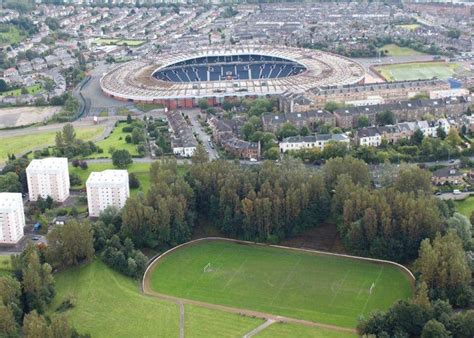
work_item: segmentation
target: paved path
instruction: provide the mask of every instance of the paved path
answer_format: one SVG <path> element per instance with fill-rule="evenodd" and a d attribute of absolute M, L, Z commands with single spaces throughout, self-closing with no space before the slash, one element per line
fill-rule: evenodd
<path fill-rule="evenodd" d="M 185 311 L 183 302 L 179 302 L 180 312 L 180 333 L 179 337 L 182 338 L 186 337 L 185 336 Z"/>
<path fill-rule="evenodd" d="M 271 319 L 270 319 L 265 322 L 248 333 L 243 336 L 243 338 L 250 338 L 257 334 L 274 323 L 275 323 L 275 321 Z"/>

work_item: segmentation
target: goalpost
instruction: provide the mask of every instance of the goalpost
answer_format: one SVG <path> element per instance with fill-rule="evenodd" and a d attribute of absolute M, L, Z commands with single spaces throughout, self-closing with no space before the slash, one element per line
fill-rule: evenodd
<path fill-rule="evenodd" d="M 206 265 L 203 270 L 204 273 L 212 271 L 211 267 L 211 263 L 210 263 L 206 264 Z"/>
<path fill-rule="evenodd" d="M 371 284 L 373 285 L 371 285 L 369 293 L 372 294 L 373 288 L 375 287 L 375 283 L 375 282 Z"/>

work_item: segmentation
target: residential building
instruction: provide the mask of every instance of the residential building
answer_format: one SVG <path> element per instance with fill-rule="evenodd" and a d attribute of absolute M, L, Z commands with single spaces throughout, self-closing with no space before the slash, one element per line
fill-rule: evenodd
<path fill-rule="evenodd" d="M 308 148 L 316 148 L 322 151 L 328 143 L 335 142 L 343 142 L 349 144 L 350 141 L 348 136 L 344 134 L 314 134 L 316 135 L 302 136 L 297 136 L 285 138 L 282 142 L 279 143 L 280 152 L 283 153 L 287 151 L 294 150 L 298 150 Z"/>
<path fill-rule="evenodd" d="M 128 172 L 125 170 L 117 170 L 109 169 L 101 172 L 92 172 L 87 180 L 86 185 L 88 204 L 89 216 L 94 217 L 98 217 L 103 210 L 110 206 L 113 206 L 119 209 L 123 207 L 130 194 L 129 191 L 129 181 Z"/>
<path fill-rule="evenodd" d="M 432 175 L 432 180 L 433 184 L 437 185 L 454 184 L 454 185 L 461 184 L 463 181 L 463 175 L 457 168 L 451 167 L 447 167 L 436 170 Z"/>
<path fill-rule="evenodd" d="M 311 130 L 315 129 L 317 125 L 323 125 L 336 126 L 336 117 L 328 111 L 320 109 L 310 110 L 302 112 L 288 113 L 280 114 L 268 113 L 262 115 L 262 123 L 264 131 L 274 132 L 278 131 L 285 123 L 289 123 L 299 128 L 306 127 Z"/>
<path fill-rule="evenodd" d="M 26 170 L 30 201 L 37 201 L 38 197 L 47 198 L 49 195 L 55 202 L 64 202 L 69 196 L 70 181 L 69 180 L 68 162 L 67 158 L 58 158 L 53 157 L 49 158 L 32 160 Z"/>
<path fill-rule="evenodd" d="M 381 145 L 382 139 L 382 135 L 381 135 L 376 127 L 369 127 L 367 128 L 363 128 L 358 130 L 356 134 L 356 143 L 361 146 L 370 146 L 377 147 Z"/>
<path fill-rule="evenodd" d="M 172 133 L 171 138 L 171 144 L 173 152 L 175 155 L 183 157 L 191 157 L 194 153 L 198 144 L 191 127 L 187 123 L 180 111 L 166 111 L 166 117 L 170 127 Z"/>
<path fill-rule="evenodd" d="M 21 193 L 16 193 L 0 192 L 0 244 L 15 244 L 23 237 L 24 233 L 25 220 L 22 196 Z"/>

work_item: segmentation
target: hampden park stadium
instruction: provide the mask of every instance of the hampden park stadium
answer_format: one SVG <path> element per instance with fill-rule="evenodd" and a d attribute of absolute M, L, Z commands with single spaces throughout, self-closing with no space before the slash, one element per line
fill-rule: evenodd
<path fill-rule="evenodd" d="M 132 61 L 119 66 L 103 76 L 101 80 L 101 87 L 104 93 L 119 100 L 162 104 L 171 109 L 196 106 L 199 99 L 205 98 L 212 104 L 218 104 L 224 100 L 239 97 L 251 97 L 281 94 L 285 92 L 303 92 L 313 88 L 324 88 L 363 83 L 365 71 L 361 65 L 345 57 L 320 51 L 294 48 L 255 46 L 238 46 L 229 48 L 212 47 L 184 52 L 157 55 L 144 59 Z"/>

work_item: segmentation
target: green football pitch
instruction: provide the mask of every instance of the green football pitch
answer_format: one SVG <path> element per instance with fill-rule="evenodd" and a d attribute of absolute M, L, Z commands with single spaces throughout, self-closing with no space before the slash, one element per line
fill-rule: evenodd
<path fill-rule="evenodd" d="M 408 276 L 393 265 L 373 263 L 366 261 L 327 255 L 263 246 L 222 241 L 204 241 L 180 248 L 163 257 L 150 271 L 146 276 L 146 284 L 155 292 L 182 298 L 245 309 L 351 328 L 356 327 L 358 316 L 371 314 L 376 309 L 385 310 L 396 300 L 409 298 L 412 293 L 411 283 Z"/>
<path fill-rule="evenodd" d="M 431 79 L 435 77 L 446 80 L 454 75 L 459 65 L 443 62 L 424 62 L 420 63 L 410 63 L 386 65 L 375 67 L 387 81 L 403 81 L 412 80 Z"/>

